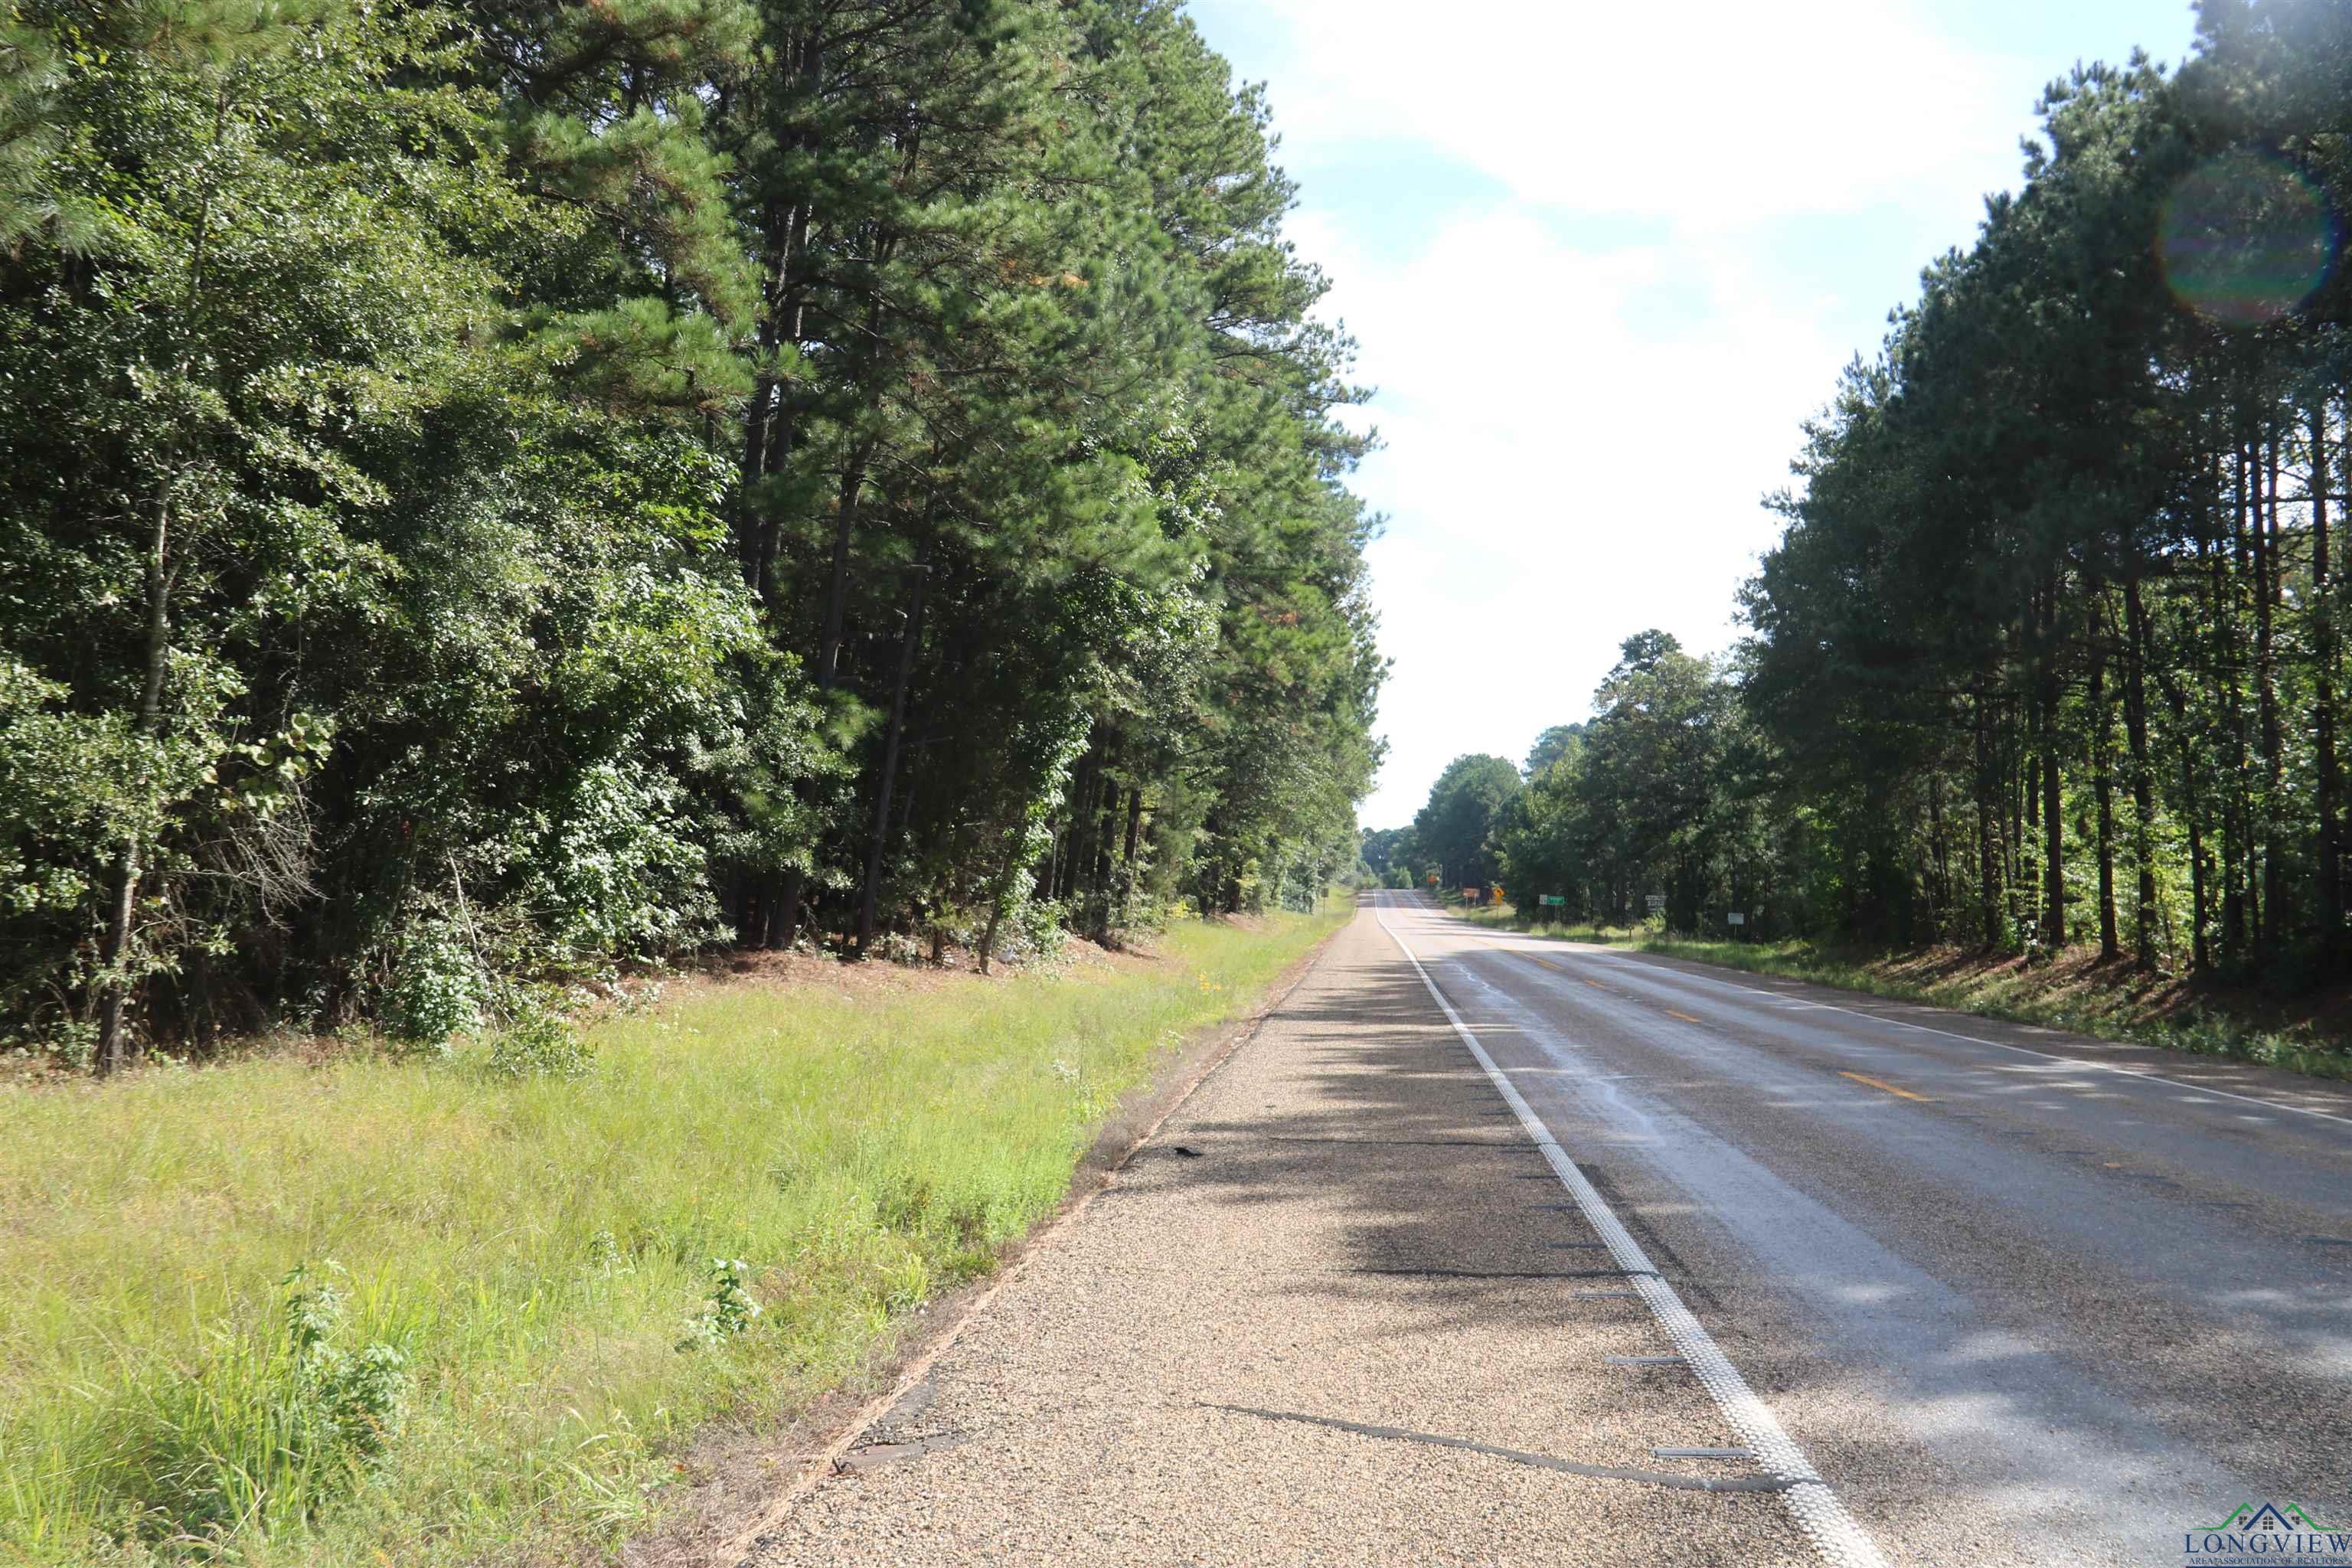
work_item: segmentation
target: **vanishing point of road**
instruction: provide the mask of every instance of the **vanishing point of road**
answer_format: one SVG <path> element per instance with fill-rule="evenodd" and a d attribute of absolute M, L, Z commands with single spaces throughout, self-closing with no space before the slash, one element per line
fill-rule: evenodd
<path fill-rule="evenodd" d="M 758 1544 L 752 1563 L 1299 1563 L 2183 1564 L 2187 1533 L 2269 1500 L 2324 1521 L 2352 1521 L 2352 1091 L 2257 1067 L 2109 1044 L 1691 963 L 1481 930 L 1393 891 L 1372 895 L 1295 990 L 1139 1151 L 1107 1190 L 1026 1260 L 922 1377 Z"/>

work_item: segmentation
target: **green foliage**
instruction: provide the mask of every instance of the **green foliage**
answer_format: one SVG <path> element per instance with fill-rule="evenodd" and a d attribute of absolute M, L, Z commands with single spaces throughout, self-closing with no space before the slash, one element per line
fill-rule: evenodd
<path fill-rule="evenodd" d="M 390 955 L 391 974 L 376 1013 L 394 1039 L 428 1048 L 441 1049 L 452 1037 L 477 1028 L 484 1019 L 490 1000 L 492 981 L 483 971 L 481 959 L 461 926 L 446 920 L 421 920 L 403 930 Z"/>
<path fill-rule="evenodd" d="M 1750 637 L 1717 669 L 1684 661 L 1653 633 L 1633 642 L 1573 744 L 1538 744 L 1528 801 L 1501 837 L 1517 892 L 1567 894 L 1574 915 L 1629 922 L 1659 893 L 1672 929 L 1762 939 L 1793 935 L 1878 946 L 1958 942 L 2035 959 L 2094 942 L 2103 961 L 2249 978 L 2282 992 L 2341 976 L 2350 959 L 2339 695 L 2345 689 L 2344 497 L 2352 490 L 2352 279 L 2321 210 L 2352 211 L 2352 81 L 2342 69 L 2352 15 L 2340 5 L 2234 1 L 2200 7 L 2199 53 L 2169 77 L 2145 58 L 2078 68 L 2048 89 L 2021 192 L 1991 201 L 1974 246 L 1935 261 L 1874 361 L 1852 366 L 1805 435 L 1797 489 L 1772 502 L 1785 528 L 1740 600 Z"/>
<path fill-rule="evenodd" d="M 538 1078 L 576 1079 L 587 1077 L 594 1063 L 595 1045 L 571 1022 L 534 1006 L 510 1026 L 493 1035 L 483 1056 L 482 1068 L 488 1076 L 510 1079 Z"/>
<path fill-rule="evenodd" d="M 1507 868 L 1507 883 L 1522 910 L 1538 910 L 1542 895 L 1561 896 L 1566 912 L 1615 923 L 1647 917 L 1652 894 L 1667 900 L 1662 918 L 1684 930 L 1752 902 L 1763 818 L 1759 799 L 1757 741 L 1747 724 L 1738 691 L 1714 666 L 1684 653 L 1670 635 L 1652 630 L 1625 640 L 1620 662 L 1593 695 L 1594 718 L 1583 725 L 1547 732 L 1549 760 L 1498 826 L 1496 836 Z"/>
<path fill-rule="evenodd" d="M 1441 872 L 1446 888 L 1480 886 L 1497 879 L 1501 860 L 1491 839 L 1506 824 L 1525 786 L 1517 770 L 1506 759 L 1490 755 L 1465 755 L 1452 763 L 1433 786 L 1427 803 L 1417 816 L 1410 832 L 1414 853 L 1429 870 Z"/>
<path fill-rule="evenodd" d="M 1378 661 L 1361 586 L 1367 521 L 1340 482 L 1364 447 L 1338 425 L 1349 345 L 1305 318 L 1323 283 L 1286 249 L 1264 107 L 1162 6 L 632 0 L 592 6 L 104 5 L 25 0 L 0 28 L 0 1033 L 14 1047 L 112 1068 L 142 1040 L 194 1047 L 278 1018 L 329 1025 L 367 1012 L 420 1045 L 498 1019 L 498 987 L 665 961 L 715 942 L 838 941 L 860 955 L 886 929 L 1058 919 L 1096 934 L 1142 925 L 1187 889 L 1204 908 L 1297 901 L 1352 861 L 1352 805 L 1370 781 Z"/>
<path fill-rule="evenodd" d="M 312 1281 L 306 1263 L 289 1274 L 284 1310 L 289 1364 L 287 1394 L 290 1431 L 279 1445 L 299 1462 L 321 1452 L 336 1459 L 372 1460 L 380 1457 L 398 1434 L 407 1398 L 409 1377 L 405 1357 L 393 1345 L 376 1342 L 352 1352 L 335 1342 L 344 1325 L 345 1300 L 331 1280 Z"/>
<path fill-rule="evenodd" d="M 87 1414 L 75 1438 L 91 1468 L 79 1484 L 141 1500 L 140 1510 L 126 1517 L 130 1540 L 169 1560 L 191 1542 L 218 1542 L 239 1534 L 257 1540 L 305 1531 L 324 1510 L 362 1487 L 400 1433 L 411 1395 L 412 1371 L 400 1347 L 380 1340 L 352 1347 L 341 1268 L 298 1263 L 280 1281 L 275 1321 L 246 1327 L 230 1321 L 212 1325 L 201 1366 L 154 1363 Z"/>
<path fill-rule="evenodd" d="M 751 1266 L 743 1258 L 711 1258 L 709 1268 L 710 1291 L 703 1310 L 690 1323 L 677 1348 L 682 1352 L 714 1348 L 749 1330 L 762 1310 L 746 1288 Z"/>

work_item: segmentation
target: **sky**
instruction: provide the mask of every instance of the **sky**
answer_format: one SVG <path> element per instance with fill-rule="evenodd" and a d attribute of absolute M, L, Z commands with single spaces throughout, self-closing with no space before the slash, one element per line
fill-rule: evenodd
<path fill-rule="evenodd" d="M 1736 591 L 1779 533 L 1763 498 L 1787 486 L 1803 421 L 1826 404 L 1845 364 L 1877 349 L 1889 309 L 1916 298 L 1920 268 L 1973 237 L 1987 192 L 2015 188 L 2040 90 L 2079 60 L 2122 60 L 2135 45 L 2174 64 L 2194 37 L 2186 0 L 1706 0 L 1644 6 L 1553 0 L 1191 0 L 1195 25 L 1243 80 L 1265 82 L 1284 166 L 1302 188 L 1288 234 L 1333 280 L 1321 310 L 1360 340 L 1359 379 L 1380 389 L 1360 416 L 1384 440 L 1353 483 L 1387 525 L 1369 552 L 1381 647 L 1393 667 L 1380 705 L 1388 758 L 1359 820 L 1381 828 L 1408 823 L 1444 765 L 1466 752 L 1522 758 L 1546 726 L 1582 719 L 1623 637 L 1655 626 L 1703 654 L 1730 646 Z"/>

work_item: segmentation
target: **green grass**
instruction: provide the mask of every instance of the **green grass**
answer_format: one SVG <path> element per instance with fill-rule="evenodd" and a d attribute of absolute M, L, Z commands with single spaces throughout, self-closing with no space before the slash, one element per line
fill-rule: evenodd
<path fill-rule="evenodd" d="M 1528 921 L 1505 910 L 1466 910 L 1455 913 L 1473 923 L 1563 940 L 1625 945 L 1639 951 L 1811 982 L 1889 999 L 1924 1003 L 1995 1019 L 2042 1026 L 2105 1038 L 2262 1063 L 2316 1077 L 2352 1080 L 2352 1049 L 2305 1029 L 2276 1029 L 2236 1016 L 2208 1004 L 2154 1010 L 2146 1005 L 2146 988 L 2118 983 L 2052 986 L 2043 972 L 2010 964 L 1981 969 L 1945 980 L 1923 982 L 1904 973 L 1901 955 L 1843 953 L 1803 942 L 1758 942 L 1699 940 L 1625 928 L 1573 927 Z"/>
<path fill-rule="evenodd" d="M 268 1564 L 448 1564 L 608 1542 L 647 1521 L 683 1436 L 722 1415 L 784 1412 L 852 1372 L 899 1315 L 943 1287 L 977 1276 L 1056 1202 L 1105 1112 L 1187 1031 L 1235 1016 L 1344 916 L 1274 916 L 1255 929 L 1184 922 L 1165 934 L 1157 963 L 972 981 L 853 1001 L 826 988 L 740 983 L 698 986 L 646 1014 L 598 1026 L 594 1070 L 582 1080 L 493 1079 L 473 1059 L 405 1066 L 359 1051 L 320 1066 L 279 1056 L 205 1070 L 157 1069 L 107 1088 L 0 1089 L 0 1563 L 57 1565 L 215 1559 Z M 713 1261 L 740 1258 L 759 1315 L 735 1333 L 744 1310 Z"/>

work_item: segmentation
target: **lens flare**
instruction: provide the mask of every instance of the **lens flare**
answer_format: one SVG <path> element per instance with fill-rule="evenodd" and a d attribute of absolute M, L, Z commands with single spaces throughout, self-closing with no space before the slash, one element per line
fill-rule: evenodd
<path fill-rule="evenodd" d="M 2261 153 L 2233 151 L 2204 162 L 2182 179 L 2168 198 L 2160 216 L 2157 245 L 2168 284 L 2178 299 L 2210 319 L 2230 327 L 2273 321 L 2294 311 L 2326 282 L 2339 257 L 2343 232 L 2324 194 L 2291 163 Z"/>

